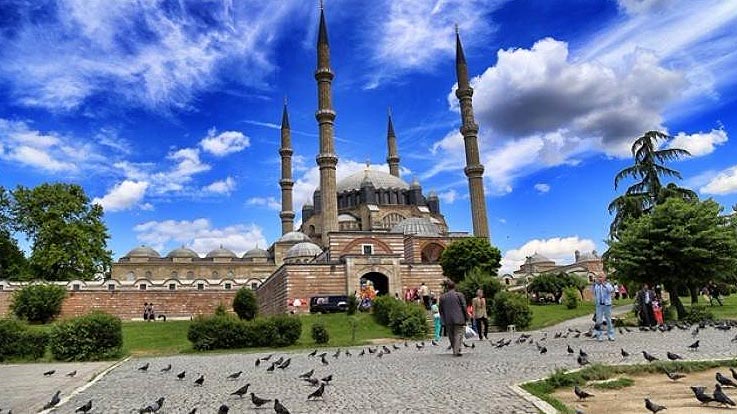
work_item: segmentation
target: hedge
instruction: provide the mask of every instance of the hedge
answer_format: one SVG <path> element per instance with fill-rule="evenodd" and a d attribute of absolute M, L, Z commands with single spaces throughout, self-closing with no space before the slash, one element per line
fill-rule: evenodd
<path fill-rule="evenodd" d="M 302 327 L 301 320 L 295 316 L 280 316 L 257 318 L 251 321 L 241 320 L 231 315 L 216 315 L 196 318 L 190 325 L 187 336 L 195 350 L 229 349 L 255 347 L 280 347 L 292 345 L 300 338 Z"/>
<path fill-rule="evenodd" d="M 38 359 L 44 356 L 48 340 L 48 336 L 45 332 L 39 331 L 31 331 L 25 323 L 14 319 L 0 319 L 0 362 L 16 358 L 29 359 Z"/>
<path fill-rule="evenodd" d="M 428 323 L 426 310 L 420 305 L 414 303 L 410 303 L 398 300 L 390 296 L 385 295 L 375 299 L 372 306 L 375 319 L 381 324 L 390 327 L 394 334 L 402 337 L 413 338 L 420 338 L 428 335 Z"/>
<path fill-rule="evenodd" d="M 61 286 L 50 284 L 35 284 L 24 287 L 13 294 L 12 301 L 10 308 L 17 317 L 32 322 L 36 322 L 47 323 L 58 315 L 61 311 L 61 307 L 66 294 L 66 289 Z"/>
<path fill-rule="evenodd" d="M 105 359 L 117 357 L 121 354 L 123 342 L 121 320 L 114 316 L 103 312 L 95 311 L 83 316 L 70 319 L 57 323 L 51 331 L 49 341 L 52 354 L 56 359 L 66 361 L 80 361 Z"/>

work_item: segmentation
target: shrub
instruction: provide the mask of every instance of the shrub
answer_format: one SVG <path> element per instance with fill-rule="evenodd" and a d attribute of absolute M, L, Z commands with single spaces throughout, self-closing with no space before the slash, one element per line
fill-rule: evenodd
<path fill-rule="evenodd" d="M 316 344 L 325 344 L 329 342 L 329 333 L 327 329 L 323 323 L 314 323 L 311 328 L 311 335 Z"/>
<path fill-rule="evenodd" d="M 257 316 L 258 310 L 258 305 L 255 293 L 250 289 L 246 287 L 242 287 L 237 292 L 233 302 L 233 309 L 240 319 L 252 320 Z"/>
<path fill-rule="evenodd" d="M 62 304 L 66 294 L 66 289 L 61 286 L 50 284 L 37 284 L 27 286 L 15 292 L 10 307 L 17 317 L 33 322 L 47 323 L 60 313 Z"/>
<path fill-rule="evenodd" d="M 390 324 L 390 315 L 392 311 L 402 306 L 403 302 L 391 297 L 387 295 L 377 297 L 373 302 L 373 306 L 372 307 L 374 316 L 378 323 L 387 326 Z"/>
<path fill-rule="evenodd" d="M 702 305 L 693 305 L 684 319 L 687 323 L 691 324 L 698 323 L 705 320 L 711 320 L 715 318 L 711 310 L 706 307 Z"/>
<path fill-rule="evenodd" d="M 494 298 L 493 309 L 493 316 L 496 324 L 503 327 L 512 324 L 516 325 L 519 328 L 523 328 L 528 327 L 532 319 L 532 313 L 525 299 L 518 295 L 504 291 L 500 291 Z"/>
<path fill-rule="evenodd" d="M 282 347 L 291 345 L 297 342 L 301 335 L 302 329 L 302 323 L 298 316 L 281 315 L 270 318 L 275 327 L 275 335 L 268 343 L 261 345 L 264 346 Z"/>
<path fill-rule="evenodd" d="M 427 335 L 428 331 L 427 313 L 423 307 L 417 304 L 399 302 L 403 305 L 394 310 L 391 315 L 391 320 L 389 325 L 393 333 L 402 337 L 411 338 L 419 338 Z"/>
<path fill-rule="evenodd" d="M 214 315 L 219 316 L 223 316 L 227 315 L 227 309 L 223 303 L 221 302 L 220 302 L 215 309 L 214 314 Z"/>
<path fill-rule="evenodd" d="M 298 340 L 301 334 L 301 322 L 297 316 L 277 316 L 269 318 L 258 318 L 251 321 L 242 320 L 230 315 L 201 316 L 194 320 L 190 326 L 187 335 L 195 350 L 228 349 L 254 347 L 278 347 L 292 345 Z"/>
<path fill-rule="evenodd" d="M 579 304 L 579 299 L 580 295 L 577 289 L 573 287 L 568 287 L 563 290 L 563 302 L 567 309 L 576 309 Z"/>
<path fill-rule="evenodd" d="M 350 315 L 355 315 L 358 309 L 359 302 L 355 295 L 349 295 L 348 297 L 347 310 L 347 314 Z"/>
<path fill-rule="evenodd" d="M 50 334 L 50 346 L 53 356 L 57 359 L 65 361 L 98 360 L 118 356 L 121 351 L 123 342 L 122 335 L 122 325 L 119 318 L 102 312 L 93 312 L 86 315 L 63 321 L 55 325 Z"/>
<path fill-rule="evenodd" d="M 23 358 L 38 359 L 44 356 L 48 340 L 48 336 L 45 332 L 39 331 L 31 331 L 25 324 L 20 321 L 12 319 L 0 319 L 0 362 L 14 358 Z"/>
<path fill-rule="evenodd" d="M 477 267 L 469 272 L 463 280 L 457 284 L 457 291 L 462 293 L 465 296 L 467 303 L 470 303 L 475 296 L 478 289 L 483 289 L 484 297 L 487 298 L 487 313 L 491 313 L 492 300 L 498 291 L 499 292 L 502 288 L 501 283 L 498 278 L 484 272 Z"/>

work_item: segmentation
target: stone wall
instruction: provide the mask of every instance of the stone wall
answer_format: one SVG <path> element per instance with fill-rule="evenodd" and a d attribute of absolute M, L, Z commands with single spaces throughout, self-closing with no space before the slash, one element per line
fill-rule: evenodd
<path fill-rule="evenodd" d="M 143 304 L 147 302 L 154 304 L 154 310 L 157 315 L 164 314 L 170 317 L 189 317 L 202 314 L 212 314 L 221 302 L 230 310 L 236 290 L 222 291 L 132 291 L 118 290 L 113 292 L 101 291 L 69 291 L 62 307 L 61 318 L 81 315 L 93 310 L 100 310 L 117 316 L 125 320 L 136 318 L 142 318 Z M 13 292 L 5 291 L 0 291 L 0 315 L 4 316 L 9 313 L 9 305 Z"/>

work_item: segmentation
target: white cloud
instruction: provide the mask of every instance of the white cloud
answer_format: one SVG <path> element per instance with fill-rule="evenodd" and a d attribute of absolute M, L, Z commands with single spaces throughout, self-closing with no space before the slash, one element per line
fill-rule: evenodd
<path fill-rule="evenodd" d="M 701 132 L 688 135 L 682 132 L 676 135 L 669 143 L 669 148 L 679 148 L 684 149 L 690 152 L 692 156 L 696 157 L 706 155 L 711 153 L 715 150 L 717 146 L 721 145 L 727 142 L 728 138 L 727 133 L 724 129 L 713 129 L 709 132 Z"/>
<path fill-rule="evenodd" d="M 549 184 L 541 183 L 537 183 L 534 185 L 534 189 L 540 193 L 545 193 L 549 192 L 551 187 L 550 186 Z"/>
<path fill-rule="evenodd" d="M 281 210 L 281 205 L 279 201 L 274 197 L 253 197 L 246 200 L 246 205 L 253 206 L 265 206 L 270 209 L 278 211 Z"/>
<path fill-rule="evenodd" d="M 232 177 L 228 176 L 226 179 L 222 180 L 216 181 L 204 187 L 203 191 L 218 194 L 230 194 L 234 190 L 236 186 L 236 182 Z"/>
<path fill-rule="evenodd" d="M 240 255 L 246 251 L 256 246 L 268 246 L 260 227 L 254 224 L 247 225 L 240 224 L 214 229 L 208 219 L 200 218 L 191 221 L 185 220 L 179 221 L 173 220 L 151 221 L 137 225 L 133 229 L 137 234 L 137 239 L 141 242 L 154 248 L 163 253 L 165 248 L 170 249 L 183 245 L 192 249 L 202 256 L 208 252 L 222 246 L 231 250 Z"/>
<path fill-rule="evenodd" d="M 500 274 L 511 273 L 519 268 L 525 261 L 527 257 L 537 253 L 542 255 L 554 261 L 559 264 L 565 264 L 572 263 L 574 259 L 574 254 L 576 250 L 583 252 L 589 252 L 595 249 L 595 243 L 589 239 L 580 239 L 577 235 L 563 238 L 559 237 L 547 239 L 534 239 L 527 242 L 519 248 L 506 251 L 502 257 L 501 264 Z"/>
<path fill-rule="evenodd" d="M 139 204 L 143 198 L 150 183 L 143 181 L 141 182 L 126 180 L 112 187 L 106 195 L 101 198 L 94 198 L 91 202 L 99 204 L 107 211 L 118 211 L 127 210 Z"/>
<path fill-rule="evenodd" d="M 627 13 L 632 15 L 637 14 L 660 10 L 668 6 L 673 4 L 673 2 L 669 0 L 618 0 L 618 5 Z"/>
<path fill-rule="evenodd" d="M 450 190 L 444 192 L 438 193 L 438 198 L 445 204 L 453 204 L 456 199 L 458 199 L 459 195 L 457 193 L 454 189 L 450 189 Z"/>
<path fill-rule="evenodd" d="M 704 186 L 699 189 L 700 192 L 706 194 L 724 195 L 726 194 L 737 193 L 737 164 L 718 173 Z"/>
<path fill-rule="evenodd" d="M 206 151 L 216 156 L 221 157 L 233 153 L 238 152 L 250 146 L 250 142 L 249 138 L 239 131 L 225 131 L 217 134 L 217 129 L 213 128 L 208 131 L 207 136 L 200 141 L 199 145 Z"/>

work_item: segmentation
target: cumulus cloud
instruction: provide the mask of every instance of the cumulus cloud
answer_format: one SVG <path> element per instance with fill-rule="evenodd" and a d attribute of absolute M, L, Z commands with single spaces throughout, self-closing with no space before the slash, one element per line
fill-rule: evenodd
<path fill-rule="evenodd" d="M 551 187 L 550 186 L 549 184 L 541 183 L 537 183 L 534 185 L 534 189 L 540 193 L 545 193 L 549 192 Z"/>
<path fill-rule="evenodd" d="M 700 193 L 708 194 L 723 195 L 728 194 L 737 193 L 737 165 L 725 169 L 713 176 L 707 184 L 699 189 Z"/>
<path fill-rule="evenodd" d="M 236 186 L 236 181 L 231 177 L 229 175 L 226 179 L 222 180 L 216 181 L 204 187 L 203 190 L 206 192 L 218 194 L 230 194 L 234 190 Z"/>
<path fill-rule="evenodd" d="M 225 131 L 218 134 L 216 129 L 212 128 L 208 132 L 207 136 L 201 140 L 199 144 L 203 149 L 203 150 L 216 156 L 221 157 L 233 153 L 238 152 L 250 146 L 250 142 L 249 138 L 239 131 Z"/>
<path fill-rule="evenodd" d="M 238 224 L 221 228 L 214 228 L 208 219 L 200 218 L 191 221 L 185 220 L 179 221 L 175 220 L 151 221 L 136 225 L 133 229 L 139 241 L 162 252 L 168 249 L 184 245 L 194 250 L 203 256 L 208 252 L 222 246 L 231 250 L 240 255 L 252 248 L 258 246 L 268 246 L 260 227 L 254 224 L 247 225 L 243 224 Z"/>
<path fill-rule="evenodd" d="M 459 197 L 458 193 L 454 189 L 450 189 L 450 190 L 439 193 L 438 194 L 438 198 L 445 204 L 453 204 L 455 200 Z"/>
<path fill-rule="evenodd" d="M 194 192 L 191 185 L 195 175 L 211 170 L 211 166 L 201 161 L 198 148 L 183 148 L 170 151 L 165 158 L 171 165 L 167 168 L 159 169 L 159 163 L 135 163 L 124 161 L 113 163 L 114 167 L 119 171 L 129 180 L 149 182 L 151 193 L 155 195 L 161 195 L 175 193 L 184 193 L 188 191 Z M 223 188 L 222 184 L 215 187 Z"/>
<path fill-rule="evenodd" d="M 281 210 L 281 205 L 279 201 L 274 197 L 253 197 L 246 200 L 246 205 L 251 206 L 264 206 L 270 209 L 278 211 Z"/>
<path fill-rule="evenodd" d="M 91 202 L 99 204 L 107 211 L 118 211 L 127 210 L 139 204 L 143 198 L 150 183 L 143 181 L 141 182 L 126 180 L 112 187 L 102 198 L 94 198 Z"/>
<path fill-rule="evenodd" d="M 669 143 L 669 148 L 679 148 L 684 149 L 690 152 L 692 156 L 696 157 L 706 155 L 712 153 L 718 146 L 722 145 L 728 141 L 728 137 L 727 132 L 723 129 L 713 129 L 709 132 L 702 132 L 691 134 L 687 134 L 683 132 L 678 133 Z"/>
<path fill-rule="evenodd" d="M 501 264 L 500 274 L 511 273 L 519 268 L 525 261 L 527 257 L 538 253 L 554 261 L 559 264 L 565 264 L 572 263 L 574 259 L 574 253 L 577 249 L 582 252 L 589 252 L 595 249 L 595 243 L 589 239 L 582 239 L 577 236 L 563 237 L 558 237 L 547 239 L 534 239 L 527 242 L 519 248 L 506 251 L 502 257 Z"/>

